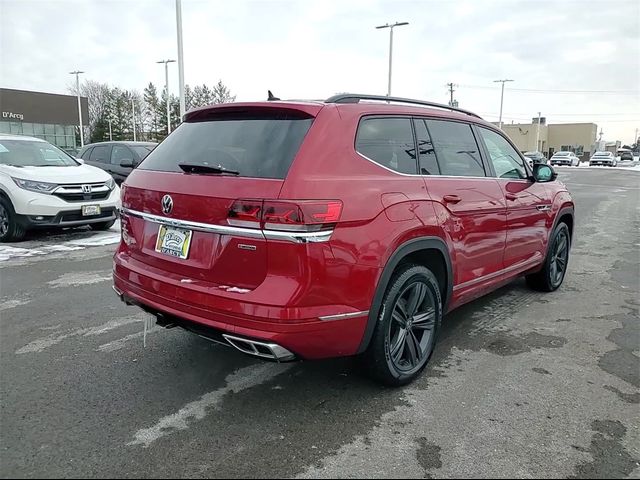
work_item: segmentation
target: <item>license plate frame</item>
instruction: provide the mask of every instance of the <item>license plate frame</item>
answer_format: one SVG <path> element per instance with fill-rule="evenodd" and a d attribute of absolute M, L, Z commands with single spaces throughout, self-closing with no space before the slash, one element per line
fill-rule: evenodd
<path fill-rule="evenodd" d="M 100 205 L 83 205 L 82 208 L 81 212 L 83 217 L 92 216 L 97 216 L 101 214 L 101 209 Z"/>
<path fill-rule="evenodd" d="M 168 226 L 166 225 L 160 225 L 158 231 L 155 248 L 156 252 L 175 258 L 182 260 L 187 260 L 189 253 L 193 234 L 192 230 Z"/>

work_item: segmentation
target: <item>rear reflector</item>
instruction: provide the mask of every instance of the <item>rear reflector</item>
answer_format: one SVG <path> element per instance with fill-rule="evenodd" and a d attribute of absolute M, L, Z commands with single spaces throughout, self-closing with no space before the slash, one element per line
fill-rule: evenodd
<path fill-rule="evenodd" d="M 282 201 L 239 199 L 234 202 L 229 212 L 227 221 L 230 225 L 271 230 L 298 231 L 317 231 L 326 226 L 332 226 L 339 221 L 342 209 L 342 202 L 335 200 L 320 201 L 316 200 L 305 201 Z"/>

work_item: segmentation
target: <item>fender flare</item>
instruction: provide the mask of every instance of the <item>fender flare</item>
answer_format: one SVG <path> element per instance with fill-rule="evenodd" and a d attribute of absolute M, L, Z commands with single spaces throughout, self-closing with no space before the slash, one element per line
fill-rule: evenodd
<path fill-rule="evenodd" d="M 570 242 L 572 245 L 575 235 L 575 223 L 574 206 L 566 206 L 561 208 L 560 208 L 555 217 L 553 225 L 551 232 L 554 232 L 559 222 L 561 217 L 569 213 L 573 221 L 573 227 L 570 232 Z M 549 243 L 547 246 L 547 254 L 549 247 Z"/>
<path fill-rule="evenodd" d="M 442 254 L 446 265 L 447 281 L 443 311 L 445 313 L 453 293 L 453 271 L 450 253 L 446 244 L 440 237 L 420 237 L 408 241 L 400 245 L 389 258 L 383 270 L 377 285 L 369 313 L 366 327 L 357 353 L 360 354 L 365 352 L 368 347 L 374 332 L 379 314 L 383 298 L 394 271 L 400 262 L 407 256 L 417 251 L 429 249 L 433 249 L 437 250 Z"/>

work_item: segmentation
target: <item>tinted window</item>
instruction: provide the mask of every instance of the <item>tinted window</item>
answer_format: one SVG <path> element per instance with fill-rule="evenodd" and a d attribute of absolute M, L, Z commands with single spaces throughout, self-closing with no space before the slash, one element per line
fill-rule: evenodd
<path fill-rule="evenodd" d="M 90 155 L 89 160 L 95 162 L 109 163 L 109 151 L 110 147 L 102 145 L 103 146 L 95 146 L 92 151 Z"/>
<path fill-rule="evenodd" d="M 498 178 L 506 178 L 523 179 L 528 177 L 522 160 L 515 149 L 509 143 L 504 137 L 493 131 L 483 128 L 479 128 L 480 133 L 484 141 L 488 151 L 490 160 L 492 163 L 495 171 Z"/>
<path fill-rule="evenodd" d="M 123 145 L 114 145 L 111 154 L 111 164 L 118 165 L 125 159 L 133 160 L 133 153 L 129 149 L 129 148 Z"/>
<path fill-rule="evenodd" d="M 364 156 L 383 166 L 398 172 L 410 174 L 416 174 L 416 155 L 411 120 L 407 118 L 366 118 L 360 122 L 356 140 L 356 150 Z"/>
<path fill-rule="evenodd" d="M 440 169 L 442 175 L 455 176 L 486 176 L 477 144 L 470 125 L 461 123 L 435 120 L 427 120 L 426 122 L 433 142 Z"/>
<path fill-rule="evenodd" d="M 420 119 L 415 119 L 414 123 L 418 145 L 420 173 L 424 175 L 438 175 L 440 172 L 436 158 L 435 150 L 424 120 Z"/>
<path fill-rule="evenodd" d="M 82 151 L 81 158 L 85 160 L 89 160 L 90 154 L 92 150 L 93 147 L 88 147 L 83 152 Z"/>
<path fill-rule="evenodd" d="M 306 117 L 302 118 L 280 113 L 274 114 L 243 114 L 222 115 L 210 120 L 183 123 L 147 156 L 139 168 L 149 170 L 183 172 L 178 163 L 194 165 L 220 166 L 224 169 L 238 171 L 241 177 L 274 178 L 284 179 L 312 123 L 313 119 Z"/>

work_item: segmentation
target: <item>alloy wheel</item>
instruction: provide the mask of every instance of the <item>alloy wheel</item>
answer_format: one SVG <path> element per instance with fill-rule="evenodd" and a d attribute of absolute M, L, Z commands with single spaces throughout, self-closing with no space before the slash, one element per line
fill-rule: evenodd
<path fill-rule="evenodd" d="M 0 237 L 4 237 L 7 233 L 9 229 L 9 214 L 7 210 L 4 205 L 0 204 Z"/>
<path fill-rule="evenodd" d="M 436 319 L 435 299 L 427 284 L 420 280 L 416 280 L 405 287 L 397 298 L 392 311 L 392 318 L 389 324 L 389 354 L 391 362 L 399 371 L 408 372 L 420 367 L 425 359 L 430 355 L 433 348 Z"/>
<path fill-rule="evenodd" d="M 562 281 L 567 268 L 569 247 L 569 241 L 567 233 L 564 231 L 560 231 L 557 236 L 556 239 L 550 266 L 550 279 L 553 285 L 555 286 L 559 285 Z"/>

